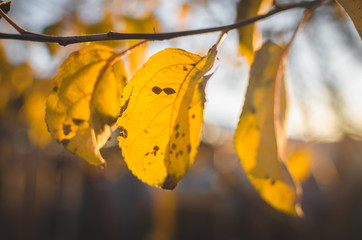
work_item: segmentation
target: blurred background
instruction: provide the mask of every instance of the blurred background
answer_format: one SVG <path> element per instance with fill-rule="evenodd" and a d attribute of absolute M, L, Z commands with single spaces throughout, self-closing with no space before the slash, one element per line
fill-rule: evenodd
<path fill-rule="evenodd" d="M 294 176 L 302 183 L 303 191 L 302 207 L 306 216 L 300 220 L 279 213 L 262 201 L 246 178 L 232 145 L 233 133 L 240 115 L 247 83 L 249 67 L 244 58 L 238 54 L 238 36 L 235 30 L 230 32 L 219 51 L 219 58 L 206 88 L 205 122 L 199 152 L 194 164 L 174 191 L 156 189 L 141 182 L 132 175 L 121 158 L 114 133 L 111 140 L 101 151 L 108 165 L 104 171 L 94 167 L 65 150 L 49 136 L 44 120 L 45 102 L 59 65 L 72 52 L 86 44 L 78 44 L 62 47 L 56 45 L 8 40 L 0 41 L 0 239 L 253 239 L 362 239 L 362 109 L 362 43 L 353 25 L 341 7 L 335 1 L 328 1 L 325 5 L 317 9 L 307 24 L 298 34 L 292 46 L 286 69 L 290 100 L 288 162 Z M 57 35 L 77 35 L 112 31 L 127 32 L 164 32 L 217 26 L 235 22 L 237 8 L 242 6 L 238 0 L 173 0 L 98 1 L 94 0 L 14 0 L 9 15 L 20 25 L 29 31 Z M 214 33 L 151 43 L 131 53 L 125 60 L 130 77 L 148 57 L 160 50 L 169 47 L 176 47 L 204 55 L 217 40 L 220 34 Z M 287 42 L 304 13 L 300 10 L 290 10 L 257 23 L 263 37 L 281 43 Z M 101 43 L 121 50 L 137 41 L 110 41 Z M 7 23 L 0 20 L 0 32 L 15 32 Z"/>

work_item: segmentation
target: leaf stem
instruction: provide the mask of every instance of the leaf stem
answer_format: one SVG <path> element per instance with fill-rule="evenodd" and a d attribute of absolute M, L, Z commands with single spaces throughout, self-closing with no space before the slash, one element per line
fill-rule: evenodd
<path fill-rule="evenodd" d="M 0 11 L 0 15 L 4 17 L 8 23 L 12 25 L 20 34 L 0 33 L 0 39 L 7 39 L 29 41 L 49 43 L 57 43 L 63 46 L 76 43 L 100 41 L 117 40 L 129 40 L 133 39 L 156 40 L 166 40 L 181 37 L 200 34 L 223 31 L 226 33 L 231 30 L 239 28 L 250 24 L 271 16 L 280 12 L 296 8 L 304 8 L 308 9 L 320 5 L 322 1 L 320 0 L 316 0 L 314 1 L 302 1 L 302 2 L 285 5 L 278 5 L 265 14 L 255 16 L 235 23 L 216 27 L 206 28 L 193 30 L 161 33 L 127 33 L 111 32 L 100 34 L 96 34 L 73 36 L 56 36 L 33 33 L 23 29 L 7 16 L 4 12 Z"/>
<path fill-rule="evenodd" d="M 217 50 L 227 36 L 227 31 L 222 31 L 218 40 L 216 44 L 216 45 Z"/>

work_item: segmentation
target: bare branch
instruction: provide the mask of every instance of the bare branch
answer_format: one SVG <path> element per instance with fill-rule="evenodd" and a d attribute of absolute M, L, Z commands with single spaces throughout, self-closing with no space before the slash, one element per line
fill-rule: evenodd
<path fill-rule="evenodd" d="M 193 30 L 162 33 L 126 33 L 110 32 L 102 34 L 97 34 L 74 36 L 55 36 L 40 34 L 29 32 L 21 28 L 13 21 L 7 17 L 5 13 L 1 12 L 0 13 L 13 27 L 17 29 L 20 34 L 16 34 L 0 33 L 0 39 L 7 39 L 29 41 L 49 43 L 57 43 L 63 46 L 76 43 L 100 41 L 117 40 L 143 39 L 146 40 L 166 40 L 181 37 L 221 31 L 226 33 L 231 30 L 239 28 L 258 21 L 283 11 L 296 8 L 304 8 L 308 9 L 320 5 L 321 0 L 317 0 L 313 1 L 307 1 L 285 5 L 279 5 L 265 14 L 260 15 L 237 22 L 233 24 L 225 25 L 217 27 L 208 28 Z"/>

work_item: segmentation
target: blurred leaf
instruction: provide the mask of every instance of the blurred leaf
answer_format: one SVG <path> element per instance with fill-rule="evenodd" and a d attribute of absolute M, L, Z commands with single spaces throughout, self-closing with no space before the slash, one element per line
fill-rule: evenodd
<path fill-rule="evenodd" d="M 337 0 L 339 3 L 345 10 L 350 17 L 356 29 L 359 34 L 361 39 L 362 39 L 362 1 L 360 0 Z"/>
<path fill-rule="evenodd" d="M 48 26 L 44 29 L 43 33 L 47 35 L 62 35 L 60 34 L 64 31 L 66 23 L 66 19 L 64 18 L 63 17 L 60 21 L 56 22 L 53 24 Z M 61 46 L 58 44 L 50 43 L 46 43 L 46 45 L 49 51 L 52 55 L 55 55 L 60 48 Z"/>
<path fill-rule="evenodd" d="M 0 75 L 0 116 L 8 118 L 16 118 L 16 114 L 19 108 L 22 105 L 16 104 L 12 107 L 12 103 L 15 103 L 22 98 L 27 89 L 29 89 L 33 82 L 33 76 L 32 78 L 33 71 L 29 63 L 26 62 L 19 65 L 13 65 L 9 63 L 7 59 L 4 51 L 2 47 L 0 47 L 0 64 L 1 68 Z"/>
<path fill-rule="evenodd" d="M 115 61 L 116 52 L 112 49 L 101 45 L 92 45 L 70 54 L 70 56 L 62 65 L 56 77 L 54 86 L 47 100 L 46 115 L 46 120 L 48 129 L 52 136 L 65 146 L 69 150 L 75 153 L 86 160 L 90 163 L 96 165 L 102 165 L 106 163 L 100 154 L 99 150 L 105 143 L 110 136 L 112 124 L 113 126 L 119 113 L 119 100 L 123 89 L 126 83 L 126 77 L 123 62 L 119 60 Z"/>
<path fill-rule="evenodd" d="M 104 11 L 104 17 L 99 22 L 92 24 L 85 24 L 78 20 L 80 29 L 84 34 L 93 34 L 106 33 L 112 31 L 118 31 L 115 27 L 114 21 L 112 16 L 113 14 L 109 9 L 108 11 Z M 115 48 L 126 45 L 124 41 L 110 40 L 112 41 L 105 41 L 101 44 L 114 48 Z M 98 44 L 96 43 L 90 43 L 93 44 Z"/>
<path fill-rule="evenodd" d="M 183 20 L 186 19 L 189 14 L 190 10 L 190 6 L 189 3 L 186 3 L 182 4 L 182 5 L 179 10 L 179 19 Z"/>
<path fill-rule="evenodd" d="M 103 19 L 98 22 L 94 24 L 91 24 L 85 25 L 84 29 L 85 34 L 92 34 L 103 33 L 116 30 L 114 28 L 114 26 L 112 16 L 112 12 L 108 11 L 104 13 L 104 15 Z"/>
<path fill-rule="evenodd" d="M 133 174 L 143 181 L 151 185 L 168 189 L 173 189 L 186 172 L 189 166 L 193 163 L 200 141 L 200 134 L 203 117 L 203 90 L 199 86 L 203 76 L 213 65 L 217 52 L 214 46 L 205 58 L 183 50 L 171 48 L 161 51 L 152 56 L 136 73 L 125 88 L 121 101 L 121 113 L 117 123 L 120 129 L 119 144 L 126 163 Z"/>
<path fill-rule="evenodd" d="M 253 63 L 254 56 L 254 52 L 259 44 L 261 40 L 260 34 L 256 27 L 256 23 L 253 23 L 238 29 L 239 37 L 239 49 L 240 53 L 244 56 L 249 64 Z M 272 0 L 240 0 L 237 9 L 237 16 L 236 21 L 240 21 L 255 16 L 265 9 L 270 8 L 272 4 Z"/>
<path fill-rule="evenodd" d="M 50 142 L 51 138 L 50 134 L 47 130 L 46 124 L 44 120 L 45 118 L 45 112 L 46 100 L 48 95 L 51 88 L 51 81 L 43 80 L 35 80 L 31 88 L 27 92 L 25 96 L 24 104 L 22 108 L 22 116 L 26 121 L 29 126 L 28 134 L 31 141 L 36 145 L 40 147 L 44 147 Z"/>
<path fill-rule="evenodd" d="M 160 30 L 160 24 L 158 20 L 155 15 L 151 14 L 148 16 L 143 18 L 139 18 L 123 17 L 122 19 L 125 24 L 125 32 L 130 33 L 151 33 L 156 30 Z M 147 45 L 143 45 L 134 50 L 129 54 L 127 56 L 129 63 L 129 67 L 130 75 L 132 76 L 140 66 L 146 59 L 146 55 Z M 128 40 L 129 46 L 136 44 L 140 40 Z"/>
<path fill-rule="evenodd" d="M 286 107 L 286 100 L 285 93 L 280 93 L 285 91 L 285 87 L 281 86 L 282 82 L 282 75 L 283 57 L 285 49 L 269 41 L 264 44 L 260 50 L 256 53 L 255 60 L 251 68 L 249 84 L 247 90 L 243 108 L 235 134 L 234 142 L 237 153 L 248 178 L 252 184 L 264 200 L 276 209 L 292 215 L 297 215 L 301 214 L 298 196 L 298 186 L 294 182 L 287 168 L 284 163 L 284 150 L 285 144 L 284 123 Z"/>
<path fill-rule="evenodd" d="M 307 179 L 310 176 L 314 157 L 312 156 L 314 155 L 311 149 L 307 147 L 298 147 L 298 148 L 291 150 L 288 149 L 287 156 L 287 164 L 291 174 L 295 180 L 299 182 L 300 183 Z"/>

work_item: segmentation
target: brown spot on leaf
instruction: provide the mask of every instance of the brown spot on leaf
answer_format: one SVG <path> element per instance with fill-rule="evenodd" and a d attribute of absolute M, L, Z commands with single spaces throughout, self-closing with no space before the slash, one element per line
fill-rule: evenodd
<path fill-rule="evenodd" d="M 274 185 L 276 182 L 276 180 L 274 179 L 271 180 L 271 185 Z"/>
<path fill-rule="evenodd" d="M 175 130 L 178 130 L 180 126 L 178 125 L 180 124 L 176 124 L 175 126 Z"/>
<path fill-rule="evenodd" d="M 69 135 L 70 131 L 71 133 L 71 125 L 63 124 L 63 129 L 64 135 L 67 135 L 65 136 Z"/>
<path fill-rule="evenodd" d="M 180 155 L 183 155 L 183 151 L 181 149 L 179 152 Z"/>
<path fill-rule="evenodd" d="M 191 145 L 189 143 L 187 146 L 187 152 L 190 153 L 191 151 Z"/>
<path fill-rule="evenodd" d="M 182 133 L 182 137 L 185 137 L 185 133 Z"/>
<path fill-rule="evenodd" d="M 175 145 L 177 144 L 172 144 L 172 149 L 175 150 L 177 146 Z"/>
<path fill-rule="evenodd" d="M 168 95 L 170 95 L 176 93 L 176 91 L 172 88 L 164 88 L 163 91 Z"/>
<path fill-rule="evenodd" d="M 148 152 L 144 155 L 147 156 L 149 155 L 149 152 Z"/>
<path fill-rule="evenodd" d="M 184 65 L 183 70 L 184 71 L 188 71 L 188 70 Z"/>
<path fill-rule="evenodd" d="M 53 92 L 57 92 L 58 88 L 57 86 L 54 86 L 52 90 Z"/>
<path fill-rule="evenodd" d="M 156 154 L 159 149 L 159 148 L 156 144 L 153 148 L 154 152 L 153 153 L 155 157 L 156 155 Z"/>
<path fill-rule="evenodd" d="M 79 51 L 75 51 L 77 52 L 73 52 L 73 56 L 76 58 L 80 55 Z"/>
<path fill-rule="evenodd" d="M 60 143 L 65 147 L 69 144 L 70 140 L 68 139 L 63 139 Z"/>
<path fill-rule="evenodd" d="M 251 104 L 250 108 L 249 108 L 251 113 L 255 114 L 256 112 L 255 106 Z"/>
<path fill-rule="evenodd" d="M 74 124 L 79 126 L 81 124 L 86 120 L 74 118 L 72 120 Z"/>
<path fill-rule="evenodd" d="M 152 88 L 152 91 L 156 94 L 160 94 L 162 91 L 162 89 L 156 86 Z"/>
<path fill-rule="evenodd" d="M 193 114 L 192 117 L 193 120 L 195 118 L 195 114 Z"/>
<path fill-rule="evenodd" d="M 120 110 L 120 114 L 119 117 L 121 117 L 124 111 L 127 109 L 131 95 L 126 101 L 123 106 L 122 106 Z"/>
<path fill-rule="evenodd" d="M 167 189 L 171 190 L 175 188 L 177 184 L 177 178 L 173 175 L 167 175 L 167 176 L 164 181 L 162 187 L 163 189 Z"/>
<path fill-rule="evenodd" d="M 127 138 L 128 134 L 127 130 L 124 128 L 120 126 L 120 136 L 126 138 Z"/>
<path fill-rule="evenodd" d="M 176 132 L 175 138 L 178 138 L 179 136 L 179 132 Z"/>

